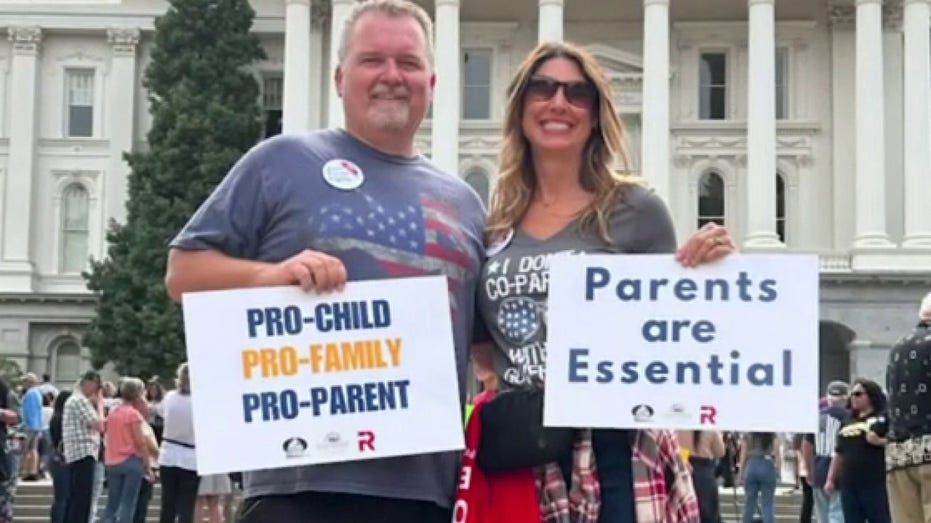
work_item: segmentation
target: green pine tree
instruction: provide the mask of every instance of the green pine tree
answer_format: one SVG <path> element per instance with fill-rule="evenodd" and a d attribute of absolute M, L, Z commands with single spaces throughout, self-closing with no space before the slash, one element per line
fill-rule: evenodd
<path fill-rule="evenodd" d="M 247 0 L 171 0 L 167 13 L 156 20 L 155 44 L 144 82 L 150 100 L 153 123 L 148 135 L 148 150 L 125 154 L 131 170 L 128 182 L 127 223 L 111 223 L 107 235 L 109 250 L 107 259 L 92 261 L 91 270 L 84 275 L 90 289 L 99 297 L 95 316 L 84 334 L 84 344 L 89 347 L 96 369 L 112 361 L 120 374 L 140 376 L 171 375 L 178 364 L 186 358 L 180 306 L 168 299 L 163 281 L 166 265 L 168 244 L 236 160 L 258 141 L 261 132 L 257 84 L 247 67 L 265 56 L 257 37 L 250 32 L 255 13 Z"/>

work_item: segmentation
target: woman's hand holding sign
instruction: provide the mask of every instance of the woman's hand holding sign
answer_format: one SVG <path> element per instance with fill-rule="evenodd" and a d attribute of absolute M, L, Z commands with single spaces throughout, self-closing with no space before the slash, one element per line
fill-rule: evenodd
<path fill-rule="evenodd" d="M 322 252 L 306 249 L 296 255 L 276 264 L 271 264 L 259 273 L 257 277 L 257 286 L 299 285 L 305 290 L 315 290 L 320 292 L 341 291 L 346 283 L 348 277 L 346 269 L 341 260 Z"/>
<path fill-rule="evenodd" d="M 736 252 L 737 248 L 735 243 L 726 228 L 713 222 L 709 222 L 690 237 L 676 252 L 676 259 L 686 267 L 691 267 L 716 261 Z"/>

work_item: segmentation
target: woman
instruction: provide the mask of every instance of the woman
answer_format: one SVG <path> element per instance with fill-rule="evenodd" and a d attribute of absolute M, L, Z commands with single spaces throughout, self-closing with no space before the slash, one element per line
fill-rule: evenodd
<path fill-rule="evenodd" d="M 887 442 L 888 421 L 886 417 L 887 398 L 878 383 L 862 378 L 855 381 L 851 389 L 849 402 L 852 415 L 840 430 L 835 447 L 835 456 L 831 463 L 824 489 L 829 494 L 839 487 L 845 523 L 890 523 L 891 519 L 889 511 L 885 472 L 885 446 Z"/>
<path fill-rule="evenodd" d="M 160 446 L 163 433 L 164 423 L 163 409 L 161 404 L 165 395 L 165 391 L 157 375 L 149 380 L 146 386 L 146 399 L 149 404 L 149 410 L 147 419 L 154 432 L 157 441 Z"/>
<path fill-rule="evenodd" d="M 224 523 L 224 517 L 223 508 L 228 497 L 232 492 L 232 487 L 229 475 L 225 474 L 214 474 L 200 477 L 198 490 L 197 513 L 199 514 L 198 521 L 202 521 L 206 520 L 209 523 Z"/>
<path fill-rule="evenodd" d="M 680 445 L 688 455 L 688 460 L 692 470 L 692 480 L 699 506 L 701 523 L 721 523 L 719 492 L 717 477 L 717 469 L 718 461 L 724 457 L 726 450 L 723 433 L 716 431 L 678 431 L 677 436 Z"/>
<path fill-rule="evenodd" d="M 775 513 L 774 498 L 779 476 L 777 463 L 781 463 L 780 447 L 775 433 L 750 433 L 745 436 L 740 452 L 739 480 L 743 483 L 745 490 L 745 495 L 742 519 L 742 523 L 752 523 L 754 514 L 758 507 L 764 523 L 775 523 Z"/>
<path fill-rule="evenodd" d="M 50 523 L 62 523 L 65 518 L 65 509 L 68 498 L 69 476 L 67 465 L 64 458 L 62 442 L 62 423 L 65 403 L 71 395 L 71 391 L 61 391 L 56 398 L 53 407 L 53 411 L 49 424 L 49 428 L 51 443 L 51 455 L 49 459 L 49 471 L 52 477 L 53 489 L 53 501 L 50 511 Z"/>
<path fill-rule="evenodd" d="M 162 410 L 164 414 L 164 430 L 159 461 L 162 489 L 161 494 L 160 523 L 193 523 L 199 482 L 196 464 L 189 370 L 185 363 L 180 365 L 177 374 L 177 389 L 167 393 L 162 403 Z"/>
<path fill-rule="evenodd" d="M 133 523 L 140 490 L 143 482 L 154 480 L 150 455 L 150 448 L 144 416 L 148 409 L 144 394 L 145 384 L 137 378 L 124 378 L 117 393 L 121 403 L 114 405 L 107 416 L 107 425 L 105 435 L 105 462 L 108 491 L 107 500 L 102 523 Z"/>
<path fill-rule="evenodd" d="M 622 147 L 623 131 L 606 76 L 588 52 L 567 43 L 546 43 L 537 47 L 524 61 L 509 88 L 501 164 L 489 220 L 489 257 L 483 269 L 479 305 L 491 339 L 476 351 L 492 351 L 500 391 L 530 387 L 542 389 L 545 360 L 545 310 L 547 285 L 511 286 L 507 304 L 499 293 L 489 292 L 489 281 L 514 276 L 521 260 L 567 251 L 626 253 L 674 253 L 676 244 L 671 219 L 663 202 L 636 179 L 613 174 L 617 157 L 627 166 Z M 579 430 L 575 451 L 567 451 L 559 463 L 542 464 L 535 470 L 544 521 L 653 522 L 698 522 L 698 513 L 694 492 L 674 434 L 668 431 Z M 713 261 L 735 251 L 726 230 L 713 224 L 695 234 L 677 253 L 678 260 L 688 266 Z M 512 329 L 504 318 L 516 302 L 539 317 L 531 329 Z M 541 264 L 520 275 L 528 281 L 547 282 L 546 268 Z M 508 434 L 482 434 L 482 438 L 507 438 Z M 597 476 L 590 471 L 592 444 Z M 635 494 L 633 476 L 640 482 Z"/>

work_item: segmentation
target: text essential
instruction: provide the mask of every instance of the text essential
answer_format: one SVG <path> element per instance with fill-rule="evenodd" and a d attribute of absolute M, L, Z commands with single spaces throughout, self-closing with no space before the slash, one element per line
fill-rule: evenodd
<path fill-rule="evenodd" d="M 457 450 L 464 446 L 447 283 L 444 277 L 424 277 L 349 283 L 341 294 L 316 295 L 291 287 L 188 293 L 183 298 L 186 340 L 191 373 L 198 470 L 202 475 Z"/>
<path fill-rule="evenodd" d="M 546 388 L 544 416 L 547 426 L 622 428 L 712 429 L 738 431 L 816 432 L 817 415 L 812 414 L 812 398 L 818 398 L 818 257 L 806 255 L 735 255 L 713 264 L 690 269 L 682 267 L 671 255 L 586 256 L 559 254 L 550 259 Z"/>

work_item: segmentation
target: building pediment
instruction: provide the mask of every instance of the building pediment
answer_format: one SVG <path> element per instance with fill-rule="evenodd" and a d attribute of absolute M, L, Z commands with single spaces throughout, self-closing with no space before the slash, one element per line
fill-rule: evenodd
<path fill-rule="evenodd" d="M 609 74 L 625 74 L 638 75 L 642 76 L 643 72 L 643 62 L 641 57 L 633 53 L 603 44 L 592 44 L 585 47 L 598 61 L 606 70 Z"/>
<path fill-rule="evenodd" d="M 621 113 L 638 113 L 642 104 L 643 64 L 641 56 L 604 44 L 592 44 L 585 47 L 604 69 L 614 92 L 616 104 Z"/>

